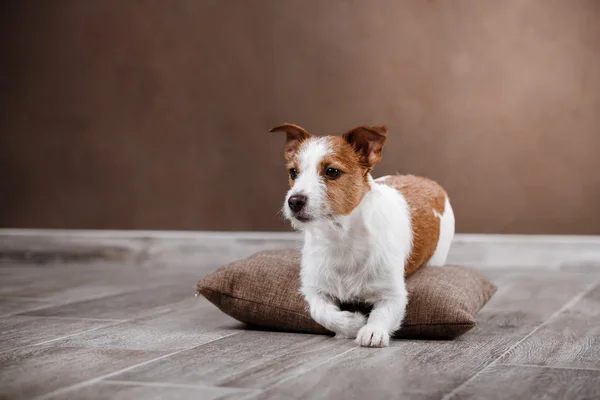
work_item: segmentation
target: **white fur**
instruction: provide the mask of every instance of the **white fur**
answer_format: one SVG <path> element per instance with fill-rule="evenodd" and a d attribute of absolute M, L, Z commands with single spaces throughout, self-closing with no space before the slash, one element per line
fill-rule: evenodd
<path fill-rule="evenodd" d="M 311 316 L 320 324 L 334 333 L 340 338 L 355 338 L 360 346 L 383 347 L 388 346 L 390 336 L 401 326 L 408 300 L 404 277 L 404 267 L 411 252 L 413 235 L 409 205 L 401 193 L 390 186 L 378 183 L 369 176 L 370 189 L 356 208 L 348 216 L 332 216 L 327 201 L 326 185 L 318 170 L 321 158 L 332 151 L 326 139 L 310 139 L 299 153 L 300 166 L 297 179 L 287 195 L 283 211 L 295 228 L 303 230 L 305 234 L 301 265 L 301 291 L 309 304 Z M 292 195 L 301 193 L 307 196 L 307 213 L 315 218 L 312 222 L 302 223 L 293 219 L 286 200 Z M 339 310 L 339 302 L 365 301 L 374 305 L 367 320 L 362 314 Z M 449 225 L 451 215 L 453 233 L 453 215 L 447 201 L 447 210 L 441 218 L 441 222 L 447 221 Z M 449 246 L 445 242 L 436 248 L 436 255 L 446 253 Z M 443 233 L 445 239 L 449 234 L 449 230 Z"/>
<path fill-rule="evenodd" d="M 446 198 L 444 212 L 441 216 L 435 210 L 434 212 L 440 219 L 440 233 L 436 249 L 433 255 L 426 265 L 438 266 L 442 266 L 445 264 L 455 232 L 455 220 L 454 213 L 448 198 Z"/>
<path fill-rule="evenodd" d="M 305 212 L 316 220 L 325 217 L 330 213 L 330 209 L 327 204 L 327 198 L 326 185 L 318 170 L 319 164 L 323 157 L 331 153 L 331 149 L 329 141 L 325 138 L 314 138 L 309 141 L 303 146 L 298 155 L 299 163 L 298 176 L 294 183 L 293 187 L 288 191 L 284 205 L 283 212 L 286 218 L 290 220 L 295 228 L 301 229 L 304 224 L 292 218 L 291 212 L 287 204 L 287 199 L 293 195 L 302 194 L 308 197 L 308 201 L 305 207 Z"/>
<path fill-rule="evenodd" d="M 376 183 L 370 178 L 371 190 L 367 192 L 359 205 L 347 216 L 339 216 L 332 220 L 318 220 L 304 226 L 305 240 L 302 254 L 301 289 L 310 306 L 311 314 L 316 321 L 340 337 L 355 338 L 363 346 L 387 346 L 391 334 L 400 327 L 408 300 L 404 279 L 404 266 L 412 248 L 412 233 L 408 203 L 401 194 L 389 186 Z M 340 311 L 336 300 L 344 302 L 361 301 L 373 303 L 374 307 L 365 325 L 364 317 L 360 314 Z"/>

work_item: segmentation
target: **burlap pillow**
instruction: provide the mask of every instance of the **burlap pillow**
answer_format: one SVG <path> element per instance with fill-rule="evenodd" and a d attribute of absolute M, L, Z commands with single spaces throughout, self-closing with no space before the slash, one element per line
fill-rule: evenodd
<path fill-rule="evenodd" d="M 305 300 L 299 292 L 299 271 L 300 253 L 294 250 L 264 251 L 221 268 L 197 282 L 197 291 L 228 315 L 244 323 L 273 330 L 315 333 L 331 333 L 311 319 Z M 394 337 L 408 338 L 453 339 L 475 327 L 475 315 L 487 302 L 496 291 L 496 286 L 480 275 L 460 266 L 439 267 L 423 267 L 407 278 L 407 289 L 409 293 L 409 302 L 404 323 Z M 348 305 L 344 309 L 358 309 L 366 313 L 369 309 Z"/>

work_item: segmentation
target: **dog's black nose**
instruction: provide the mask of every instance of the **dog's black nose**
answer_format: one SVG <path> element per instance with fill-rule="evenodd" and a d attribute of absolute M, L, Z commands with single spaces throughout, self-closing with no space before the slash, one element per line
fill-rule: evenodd
<path fill-rule="evenodd" d="M 293 212 L 298 212 L 302 210 L 305 205 L 307 200 L 306 196 L 302 195 L 292 195 L 288 200 L 288 204 L 290 208 Z"/>

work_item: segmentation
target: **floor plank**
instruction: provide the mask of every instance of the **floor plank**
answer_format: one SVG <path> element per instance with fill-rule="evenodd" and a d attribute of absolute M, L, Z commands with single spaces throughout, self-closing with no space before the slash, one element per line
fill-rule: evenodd
<path fill-rule="evenodd" d="M 90 318 L 125 319 L 131 319 L 153 314 L 168 309 L 169 305 L 179 302 L 187 298 L 193 298 L 195 293 L 192 286 L 184 283 L 150 287 L 104 297 L 76 302 L 37 310 L 20 314 L 31 316 L 56 316 Z"/>
<path fill-rule="evenodd" d="M 13 399 L 30 398 L 40 395 L 121 369 L 138 364 L 165 354 L 165 352 L 157 352 L 104 349 L 90 349 L 59 347 L 48 345 L 28 347 L 21 349 L 0 353 L 0 383 L 0 398 Z"/>
<path fill-rule="evenodd" d="M 600 371 L 594 370 L 588 370 L 549 368 L 497 365 L 487 369 L 449 398 L 453 400 L 482 399 L 490 400 L 499 399 L 562 400 L 566 399 L 573 400 L 591 400 L 600 398 Z"/>
<path fill-rule="evenodd" d="M 112 238 L 101 240 L 94 240 L 86 239 L 76 234 L 69 238 L 63 235 L 56 235 L 57 230 L 48 230 L 43 233 L 26 235 L 0 233 L 0 267 L 9 263 L 17 263 L 43 265 L 50 266 L 57 263 L 63 264 L 68 263 L 85 263 L 110 260 L 120 262 L 127 262 L 136 261 L 147 245 L 147 240 L 140 238 L 121 238 L 116 240 Z"/>
<path fill-rule="evenodd" d="M 0 351 L 6 351 L 16 348 L 48 341 L 74 334 L 115 324 L 113 321 L 105 321 L 57 318 L 47 318 L 20 316 L 11 316 L 0 319 Z"/>
<path fill-rule="evenodd" d="M 10 297 L 0 297 L 0 317 L 3 317 L 23 312 L 34 310 L 40 308 L 45 308 L 54 304 L 49 301 L 41 299 L 32 298 Z"/>
<path fill-rule="evenodd" d="M 191 297 L 183 301 L 170 305 L 159 314 L 129 321 L 78 335 L 56 342 L 54 346 L 122 349 L 139 350 L 174 350 L 191 348 L 240 331 L 240 324 L 223 313 L 205 299 Z"/>
<path fill-rule="evenodd" d="M 558 272 L 550 272 L 534 279 L 526 273 L 517 273 L 507 276 L 497 293 L 477 317 L 477 328 L 453 341 L 394 341 L 391 348 L 383 349 L 357 349 L 289 380 L 255 396 L 256 399 L 276 399 L 280 398 L 299 399 L 309 398 L 322 399 L 332 398 L 355 399 L 373 398 L 392 399 L 401 397 L 440 398 L 461 384 L 500 356 L 544 321 L 589 285 L 589 277 L 582 274 L 565 274 Z"/>
<path fill-rule="evenodd" d="M 324 362 L 356 347 L 351 341 L 333 339 L 328 336 L 254 331 L 246 331 L 193 349 L 187 350 L 161 361 L 130 370 L 110 379 L 143 382 L 159 382 L 179 384 L 206 384 L 210 385 L 260 389 L 301 373 L 309 371 Z"/>
<path fill-rule="evenodd" d="M 13 297 L 26 297 L 49 301 L 55 303 L 65 303 L 112 295 L 139 288 L 143 284 L 154 284 L 150 279 L 140 280 L 142 271 L 134 266 L 98 263 L 87 265 L 77 264 L 56 266 L 52 268 L 26 265 L 0 268 L 0 296 Z M 161 280 L 155 283 L 160 284 Z"/>
<path fill-rule="evenodd" d="M 190 400 L 242 400 L 255 392 L 251 390 L 243 390 L 232 388 L 201 386 L 168 385 L 154 384 L 143 384 L 124 382 L 101 381 L 101 382 L 70 392 L 57 396 L 53 399 L 60 400 L 60 399 L 69 400 L 73 399 L 86 400 L 122 400 L 139 399 L 150 400 L 154 399 L 159 400 L 167 399 Z"/>
<path fill-rule="evenodd" d="M 547 323 L 525 340 L 499 361 L 504 364 L 518 364 L 581 368 L 591 368 L 600 369 L 600 284 L 591 291 L 575 304 L 558 315 Z"/>

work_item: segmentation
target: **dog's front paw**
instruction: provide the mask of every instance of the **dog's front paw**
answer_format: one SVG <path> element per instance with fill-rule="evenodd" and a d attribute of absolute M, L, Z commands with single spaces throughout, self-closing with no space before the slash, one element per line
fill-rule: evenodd
<path fill-rule="evenodd" d="M 376 325 L 366 325 L 360 329 L 357 336 L 356 343 L 364 347 L 387 347 L 389 344 L 389 333 L 385 329 L 380 327 Z"/>
<path fill-rule="evenodd" d="M 359 331 L 365 325 L 366 321 L 366 317 L 362 314 L 358 312 L 354 312 L 342 311 L 341 314 L 342 314 L 337 328 L 335 338 L 351 339 L 356 338 Z"/>

